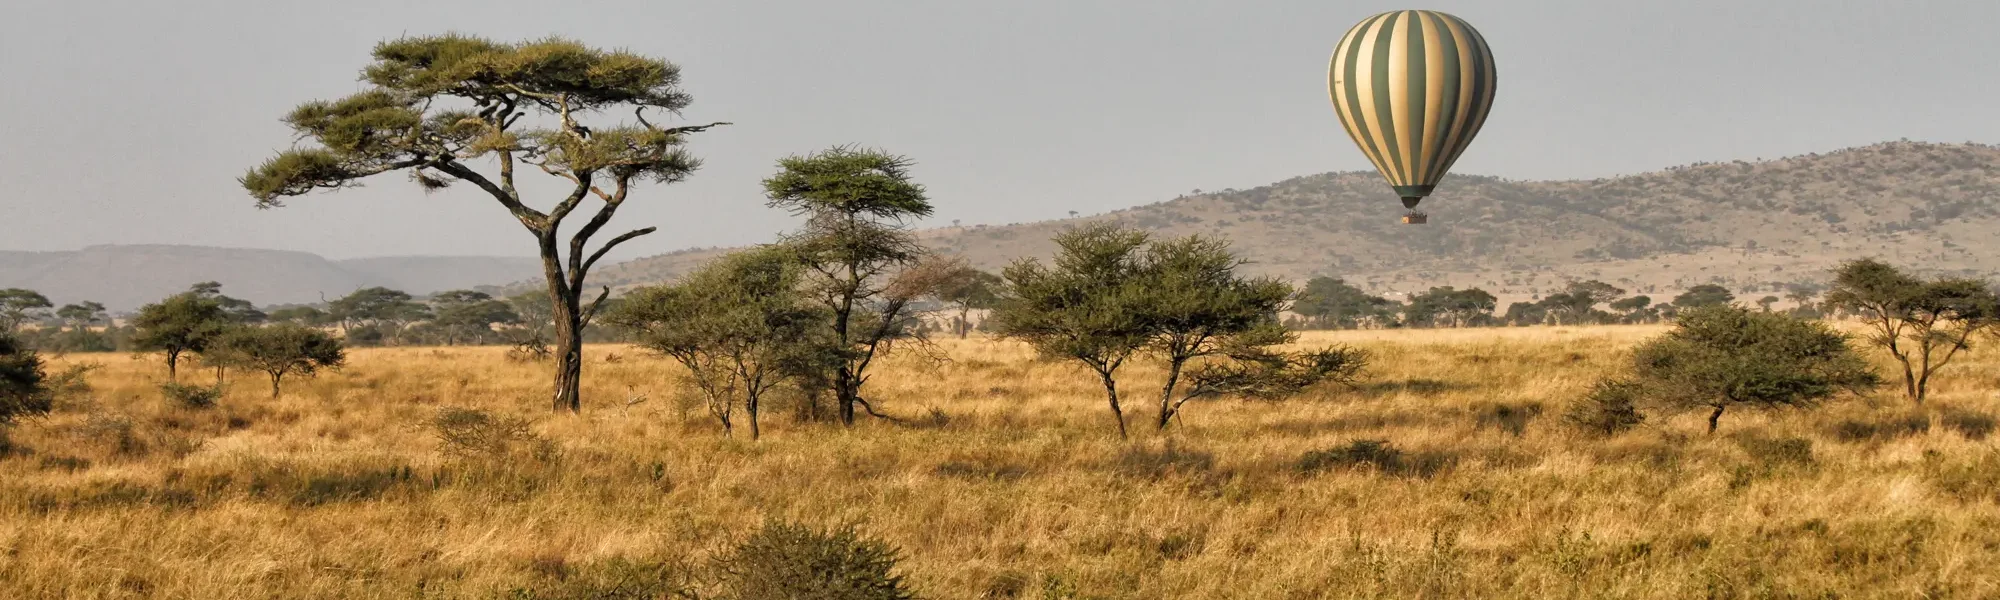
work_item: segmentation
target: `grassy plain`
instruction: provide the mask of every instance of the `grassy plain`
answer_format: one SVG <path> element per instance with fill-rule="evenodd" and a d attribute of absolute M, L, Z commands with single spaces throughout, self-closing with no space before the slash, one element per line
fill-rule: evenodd
<path fill-rule="evenodd" d="M 1889 392 L 1811 412 L 1729 413 L 1716 436 L 1702 435 L 1699 415 L 1659 420 L 1610 440 L 1581 436 L 1561 426 L 1562 405 L 1619 364 L 1623 351 L 1658 327 L 1594 327 L 1314 333 L 1306 343 L 1350 342 L 1376 353 L 1369 378 L 1356 389 L 1330 389 L 1285 402 L 1199 402 L 1166 434 L 1147 427 L 1160 370 L 1141 362 L 1124 374 L 1135 438 L 1119 441 L 1094 377 L 1065 365 L 1036 362 L 1022 345 L 984 340 L 943 341 L 949 362 L 893 361 L 870 383 L 879 406 L 914 423 L 867 422 L 853 429 L 796 421 L 782 405 L 766 412 L 763 441 L 725 438 L 699 405 L 676 398 L 676 368 L 628 347 L 588 347 L 582 417 L 548 415 L 543 366 L 510 362 L 494 348 L 357 349 L 345 371 L 294 382 L 275 400 L 261 378 L 244 375 L 215 409 L 183 409 L 160 398 L 164 369 L 156 357 L 69 355 L 54 364 L 99 363 L 91 392 L 12 432 L 17 451 L 0 461 L 0 598 L 361 598 L 559 596 L 623 562 L 699 565 L 773 516 L 823 525 L 847 521 L 903 549 L 903 572 L 929 598 L 1992 598 L 2000 595 L 2000 432 L 1982 439 L 1976 416 L 2000 413 L 2000 352 L 1979 352 L 1944 373 L 1931 405 L 1917 410 Z M 524 418 L 553 449 L 483 459 L 447 457 L 429 424 L 443 407 L 472 407 Z M 1401 468 L 1353 465 L 1301 471 L 1302 456 L 1360 440 L 1385 440 L 1402 452 Z"/>

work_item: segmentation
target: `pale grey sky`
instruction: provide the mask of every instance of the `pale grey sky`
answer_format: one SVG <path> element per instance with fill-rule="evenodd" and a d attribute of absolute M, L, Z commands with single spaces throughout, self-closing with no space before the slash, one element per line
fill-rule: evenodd
<path fill-rule="evenodd" d="M 1699 161 L 1775 157 L 1903 138 L 1941 142 L 2000 141 L 1998 1 L 1438 1 L 1424 6 L 1373 0 L 1015 0 L 1010 2 L 846 0 L 564 2 L 505 0 L 291 2 L 5 0 L 0 37 L 0 250 L 62 250 L 103 243 L 174 243 L 304 250 L 338 258 L 400 254 L 528 255 L 532 243 L 504 211 L 471 192 L 425 195 L 400 175 L 383 176 L 364 188 L 295 199 L 287 209 L 257 211 L 233 179 L 292 139 L 276 118 L 300 101 L 351 94 L 373 43 L 398 36 L 458 31 L 509 40 L 557 34 L 679 62 L 695 101 L 686 118 L 738 123 L 699 135 L 692 147 L 708 164 L 687 183 L 644 188 L 617 223 L 662 229 L 621 248 L 622 259 L 688 247 L 756 242 L 790 226 L 787 216 L 763 207 L 757 184 L 783 155 L 854 142 L 912 156 L 939 209 L 931 224 L 1027 222 L 1161 201 L 1191 189 L 1247 188 L 1302 174 L 1369 168 L 1337 123 L 1324 93 L 1325 63 L 1334 42 L 1352 23 L 1384 9 L 1427 8 L 1454 13 L 1479 27 L 1495 53 L 1501 80 L 1490 122 L 1453 171 L 1522 179 L 1599 177 Z"/>

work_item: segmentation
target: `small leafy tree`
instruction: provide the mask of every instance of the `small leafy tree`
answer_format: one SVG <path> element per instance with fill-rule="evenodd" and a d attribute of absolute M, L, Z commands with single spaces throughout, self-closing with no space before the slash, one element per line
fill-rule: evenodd
<path fill-rule="evenodd" d="M 103 304 L 92 301 L 64 305 L 56 311 L 56 316 L 64 321 L 70 329 L 79 331 L 106 320 L 106 309 Z"/>
<path fill-rule="evenodd" d="M 794 253 L 783 247 L 768 247 L 724 256 L 694 270 L 673 284 L 639 289 L 607 315 L 607 321 L 634 331 L 640 345 L 666 355 L 683 365 L 727 435 L 733 431 L 735 407 L 743 406 L 753 441 L 762 436 L 759 423 L 760 403 L 766 392 L 795 379 L 803 365 L 811 365 L 812 356 L 837 351 L 829 342 L 829 310 L 810 304 L 801 291 L 801 267 Z"/>
<path fill-rule="evenodd" d="M 343 334 L 353 338 L 357 327 L 370 326 L 385 337 L 393 340 L 399 338 L 405 325 L 412 322 L 433 318 L 430 309 L 423 304 L 415 301 L 411 295 L 402 291 L 378 286 L 359 289 L 329 303 L 329 317 L 339 323 Z"/>
<path fill-rule="evenodd" d="M 1321 276 L 1310 279 L 1298 294 L 1292 309 L 1296 313 L 1310 320 L 1313 325 L 1325 328 L 1350 328 L 1388 325 L 1394 320 L 1398 305 L 1395 301 L 1371 294 L 1338 278 Z"/>
<path fill-rule="evenodd" d="M 1727 305 L 1734 301 L 1735 297 L 1728 289 L 1718 285 L 1708 284 L 1700 284 L 1692 287 L 1675 297 L 1672 301 L 1673 305 L 1681 309 Z"/>
<path fill-rule="evenodd" d="M 1619 312 L 1622 321 L 1629 323 L 1650 322 L 1656 312 L 1651 308 L 1652 299 L 1645 295 L 1638 295 L 1611 302 L 1608 307 Z"/>
<path fill-rule="evenodd" d="M 1541 301 L 1548 317 L 1554 320 L 1557 325 L 1590 323 L 1604 320 L 1604 314 L 1595 307 L 1613 301 L 1624 294 L 1625 290 L 1597 280 L 1571 281 L 1562 292 L 1552 294 Z"/>
<path fill-rule="evenodd" d="M 691 98 L 680 88 L 680 68 L 668 62 L 623 51 L 608 51 L 560 38 L 514 43 L 450 34 L 378 43 L 363 76 L 368 88 L 339 100 L 306 102 L 289 113 L 284 122 L 317 145 L 286 150 L 249 171 L 240 182 L 262 207 L 280 206 L 284 198 L 357 185 L 368 177 L 394 171 L 406 172 L 426 191 L 460 183 L 471 184 L 511 214 L 536 241 L 551 304 L 556 356 L 552 404 L 556 411 L 579 412 L 582 332 L 610 293 L 608 286 L 589 304 L 583 302 L 589 270 L 617 245 L 656 230 L 650 226 L 615 236 L 592 252 L 588 246 L 628 199 L 635 183 L 675 183 L 688 177 L 700 164 L 684 148 L 688 135 L 720 124 L 664 128 L 644 119 L 647 109 L 673 114 L 688 106 Z M 526 164 L 552 177 L 564 191 L 547 211 L 530 206 L 516 183 L 516 170 Z M 613 110 L 633 112 L 636 123 L 587 126 L 579 119 Z M 582 224 L 564 223 L 591 196 L 602 201 Z"/>
<path fill-rule="evenodd" d="M 1826 304 L 1859 314 L 1870 329 L 1870 341 L 1885 348 L 1901 365 L 1906 397 L 1921 405 L 1927 395 L 1932 377 L 1962 352 L 1971 348 L 1971 339 L 1980 332 L 2000 328 L 2000 297 L 1984 281 L 1960 278 L 1925 280 L 1910 276 L 1889 265 L 1869 258 L 1847 262 L 1837 269 L 1832 289 L 1826 294 Z"/>
<path fill-rule="evenodd" d="M 274 310 L 267 315 L 270 322 L 289 323 L 310 326 L 320 326 L 330 324 L 333 320 L 327 312 L 312 306 L 293 306 Z"/>
<path fill-rule="evenodd" d="M 229 330 L 216 340 L 214 351 L 222 363 L 245 369 L 260 371 L 270 376 L 272 397 L 277 399 L 281 392 L 281 380 L 288 375 L 294 374 L 311 378 L 321 370 L 336 369 L 345 364 L 345 353 L 340 341 L 322 330 L 289 323 L 257 327 L 240 327 Z"/>
<path fill-rule="evenodd" d="M 12 426 L 21 417 L 45 414 L 51 410 L 54 398 L 44 384 L 47 377 L 42 360 L 34 351 L 23 346 L 11 333 L 0 331 L 0 427 Z M 0 431 L 0 436 L 4 436 L 4 431 Z M 4 437 L 0 437 L 0 442 L 4 442 Z"/>
<path fill-rule="evenodd" d="M 178 363 L 184 354 L 203 352 L 225 331 L 237 322 L 225 305 L 225 298 L 211 289 L 199 285 L 189 291 L 166 298 L 160 302 L 143 306 L 133 320 L 135 331 L 132 343 L 141 350 L 162 352 L 166 357 L 170 380 L 176 380 Z"/>
<path fill-rule="evenodd" d="M 1196 235 L 1150 244 L 1139 265 L 1144 319 L 1151 330 L 1149 348 L 1167 362 L 1167 377 L 1160 396 L 1156 427 L 1164 430 L 1186 400 L 1175 395 L 1183 371 L 1190 361 L 1219 354 L 1233 342 L 1257 332 L 1281 329 L 1276 318 L 1292 296 L 1292 286 L 1278 279 L 1245 277 L 1235 272 L 1243 262 L 1232 253 L 1224 240 Z"/>
<path fill-rule="evenodd" d="M 520 319 L 508 302 L 495 299 L 483 292 L 468 290 L 454 290 L 435 294 L 430 298 L 431 310 L 434 316 L 433 322 L 444 337 L 443 343 L 450 346 L 462 340 L 477 343 L 493 336 L 493 324 L 514 322 Z"/>
<path fill-rule="evenodd" d="M 0 332 L 13 332 L 24 323 L 44 317 L 52 304 L 46 297 L 36 291 L 19 288 L 0 289 Z"/>
<path fill-rule="evenodd" d="M 936 291 L 948 273 L 945 262 L 929 262 L 909 227 L 911 220 L 928 216 L 934 211 L 923 187 L 910 179 L 910 159 L 872 150 L 840 147 L 779 160 L 780 171 L 762 182 L 770 205 L 807 218 L 803 230 L 787 237 L 785 246 L 792 249 L 805 267 L 805 286 L 810 296 L 833 313 L 829 325 L 842 360 L 828 381 L 832 385 L 842 424 L 852 426 L 857 405 L 876 413 L 861 392 L 875 359 L 891 351 L 898 341 L 921 341 L 922 332 L 912 318 L 913 302 Z"/>
<path fill-rule="evenodd" d="M 972 328 L 969 318 L 970 311 L 992 309 L 997 304 L 1000 289 L 1005 281 L 995 274 L 973 268 L 953 260 L 946 268 L 946 275 L 937 292 L 938 299 L 955 306 L 957 313 L 953 322 L 954 333 L 963 340 Z"/>
<path fill-rule="evenodd" d="M 1410 303 L 1404 308 L 1405 324 L 1413 326 L 1436 326 L 1461 327 L 1480 324 L 1490 319 L 1498 299 L 1480 288 L 1459 290 L 1449 286 L 1432 288 L 1411 298 Z"/>
<path fill-rule="evenodd" d="M 1859 393 L 1880 384 L 1880 379 L 1864 359 L 1849 346 L 1847 337 L 1821 322 L 1804 320 L 1779 313 L 1764 313 L 1731 306 L 1707 306 L 1680 311 L 1673 330 L 1640 345 L 1634 352 L 1632 382 L 1643 389 L 1643 395 L 1667 410 L 1711 409 L 1707 428 L 1712 434 L 1725 411 L 1731 407 L 1769 408 L 1810 406 L 1844 391 Z"/>
<path fill-rule="evenodd" d="M 1200 364 L 1189 372 L 1183 391 L 1172 407 L 1172 414 L 1179 414 L 1180 405 L 1200 398 L 1226 396 L 1271 400 L 1286 398 L 1323 383 L 1351 385 L 1360 378 L 1369 361 L 1369 354 L 1363 350 L 1342 346 L 1295 352 L 1277 351 L 1276 346 L 1296 342 L 1296 335 L 1277 327 L 1263 327 L 1258 330 L 1234 338 L 1219 351 L 1218 355 L 1227 359 Z"/>
<path fill-rule="evenodd" d="M 917 597 L 896 570 L 902 554 L 892 545 L 863 535 L 852 525 L 823 530 L 797 524 L 771 521 L 714 562 L 725 597 L 734 600 L 911 600 Z"/>
<path fill-rule="evenodd" d="M 1042 357 L 1079 361 L 1100 376 L 1121 437 L 1128 435 L 1115 378 L 1120 367 L 1151 340 L 1155 332 L 1148 314 L 1151 302 L 1142 251 L 1149 238 L 1144 232 L 1101 223 L 1066 230 L 1053 238 L 1058 250 L 1050 267 L 1031 257 L 1017 261 L 1002 272 L 1010 288 L 993 315 L 999 335 L 1028 342 Z"/>

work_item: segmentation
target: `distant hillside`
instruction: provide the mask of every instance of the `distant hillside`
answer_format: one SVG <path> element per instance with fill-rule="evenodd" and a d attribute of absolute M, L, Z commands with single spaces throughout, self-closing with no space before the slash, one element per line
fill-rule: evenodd
<path fill-rule="evenodd" d="M 1076 223 L 1115 220 L 1168 235 L 1197 233 L 1226 236 L 1257 271 L 1297 279 L 1329 274 L 1371 286 L 1377 293 L 1408 293 L 1436 285 L 1481 286 L 1507 299 L 1524 299 L 1556 288 L 1570 278 L 1600 278 L 1638 293 L 1669 294 L 1700 283 L 1718 283 L 1740 290 L 1782 282 L 1824 279 L 1826 269 L 1843 259 L 1870 255 L 1925 269 L 1983 276 L 2000 270 L 2000 147 L 1897 142 L 1760 162 L 1705 163 L 1615 178 L 1578 181 L 1513 181 L 1481 176 L 1450 176 L 1422 206 L 1431 216 L 1428 226 L 1399 224 L 1401 207 L 1375 172 L 1350 172 L 1304 176 L 1253 189 L 1201 193 L 1107 214 L 1037 223 L 925 230 L 922 235 L 934 248 L 961 254 L 982 268 L 997 269 L 1019 256 L 1048 256 L 1052 234 Z M 600 270 L 592 280 L 621 286 L 665 280 L 722 251 L 711 248 L 640 259 Z"/>
<path fill-rule="evenodd" d="M 458 257 L 389 257 L 333 261 L 305 252 L 167 245 L 102 245 L 69 252 L 0 252 L 0 288 L 20 287 L 38 290 L 59 304 L 94 299 L 114 311 L 131 310 L 202 281 L 220 281 L 226 294 L 264 304 L 317 302 L 322 296 L 335 297 L 362 287 L 384 285 L 417 294 L 515 281 L 536 275 L 540 263 L 528 258 Z"/>

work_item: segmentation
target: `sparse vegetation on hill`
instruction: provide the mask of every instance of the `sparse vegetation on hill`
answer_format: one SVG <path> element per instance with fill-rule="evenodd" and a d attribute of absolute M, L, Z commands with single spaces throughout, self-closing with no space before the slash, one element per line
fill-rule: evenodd
<path fill-rule="evenodd" d="M 1595 279 L 1659 299 L 1701 283 L 1781 294 L 1788 283 L 1825 281 L 1827 271 L 1843 260 L 1872 256 L 1932 273 L 1984 276 L 2000 273 L 2000 240 L 1986 233 L 2000 228 L 2000 148 L 1985 145 L 1896 142 L 1759 162 L 1701 163 L 1641 174 L 1584 181 L 1518 181 L 1482 176 L 1449 175 L 1426 204 L 1432 215 L 1428 226 L 1405 226 L 1394 220 L 1400 209 L 1375 172 L 1349 172 L 1300 177 L 1253 189 L 1212 191 L 1100 215 L 1024 224 L 941 228 L 922 232 L 925 244 L 965 257 L 977 268 L 996 270 L 1018 257 L 1051 255 L 1050 240 L 1062 227 L 1111 220 L 1169 237 L 1197 233 L 1227 237 L 1256 274 L 1280 275 L 1298 282 L 1317 275 L 1337 276 L 1371 293 L 1403 299 L 1434 286 L 1479 287 L 1499 297 L 1502 305 L 1560 291 L 1567 281 Z M 604 269 L 600 276 L 617 285 L 663 281 L 714 255 L 714 251 L 689 251 L 632 261 Z"/>

